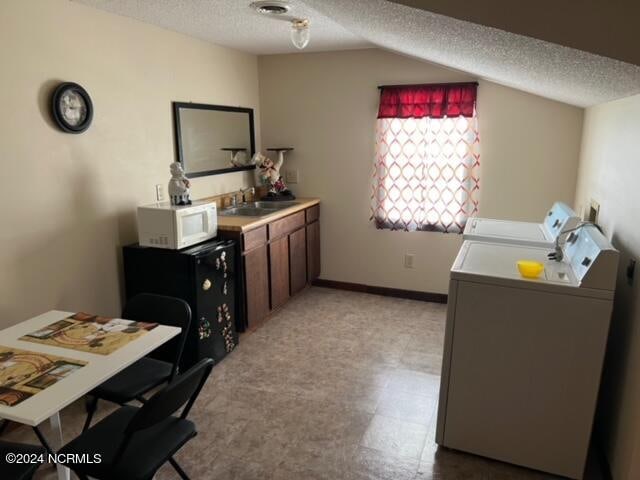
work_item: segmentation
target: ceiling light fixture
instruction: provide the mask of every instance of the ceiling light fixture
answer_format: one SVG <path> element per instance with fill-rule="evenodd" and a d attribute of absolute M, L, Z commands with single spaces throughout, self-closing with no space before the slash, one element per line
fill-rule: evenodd
<path fill-rule="evenodd" d="M 281 20 L 285 20 L 291 23 L 291 29 L 290 34 L 293 45 L 298 49 L 302 50 L 309 44 L 310 38 L 309 19 L 303 18 L 297 18 L 287 15 L 291 9 L 290 5 L 286 1 L 270 0 L 264 0 L 251 3 L 250 7 L 259 13 L 268 16 Z"/>
<path fill-rule="evenodd" d="M 308 19 L 294 19 L 291 23 L 291 40 L 293 44 L 296 48 L 301 50 L 305 48 L 308 44 L 310 40 L 310 31 L 309 26 L 310 24 Z"/>

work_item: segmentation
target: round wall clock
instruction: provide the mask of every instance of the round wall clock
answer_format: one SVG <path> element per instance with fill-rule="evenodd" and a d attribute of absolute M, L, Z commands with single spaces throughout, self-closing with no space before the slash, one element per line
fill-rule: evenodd
<path fill-rule="evenodd" d="M 86 90 L 78 84 L 70 82 L 64 82 L 59 85 L 54 92 L 52 100 L 52 108 L 54 120 L 64 132 L 78 134 L 83 132 L 88 129 L 92 121 L 93 113 L 93 107 L 91 99 Z"/>

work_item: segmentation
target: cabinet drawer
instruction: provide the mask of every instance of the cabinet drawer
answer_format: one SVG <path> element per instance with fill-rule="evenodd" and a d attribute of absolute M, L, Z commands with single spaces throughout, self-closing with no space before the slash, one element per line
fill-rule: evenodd
<path fill-rule="evenodd" d="M 267 226 L 263 226 L 245 233 L 244 234 L 244 243 L 243 250 L 248 251 L 266 244 L 267 240 Z"/>
<path fill-rule="evenodd" d="M 287 234 L 305 225 L 305 212 L 301 211 L 269 224 L 269 240 L 274 239 Z"/>
<path fill-rule="evenodd" d="M 319 219 L 320 209 L 319 205 L 316 205 L 306 209 L 306 223 L 311 223 Z"/>

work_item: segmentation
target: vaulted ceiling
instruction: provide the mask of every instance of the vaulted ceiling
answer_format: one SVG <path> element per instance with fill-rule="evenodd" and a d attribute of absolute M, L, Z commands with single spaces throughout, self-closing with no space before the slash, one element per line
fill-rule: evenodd
<path fill-rule="evenodd" d="M 620 0 L 605 2 L 601 0 L 516 2 L 508 0 L 290 0 L 292 16 L 311 19 L 312 40 L 306 51 L 322 51 L 375 46 L 469 73 L 477 77 L 578 106 L 588 106 L 640 93 L 640 52 L 632 38 L 640 4 L 637 0 Z M 258 54 L 295 52 L 289 40 L 289 27 L 286 22 L 262 16 L 249 8 L 250 0 L 72 0 L 183 33 L 214 43 Z"/>
<path fill-rule="evenodd" d="M 334 20 L 353 33 L 381 47 L 470 73 L 481 78 L 577 106 L 588 106 L 640 93 L 640 66 L 495 28 L 470 22 L 385 0 L 305 0 L 306 4 Z M 511 9 L 518 8 L 522 2 L 511 2 Z M 578 6 L 582 2 L 571 2 Z"/>
<path fill-rule="evenodd" d="M 593 0 L 564 1 L 552 0 L 520 1 L 504 0 L 390 0 L 392 2 L 515 33 L 631 63 L 640 65 L 640 49 L 638 45 L 638 23 L 640 19 L 640 2 L 636 0 L 617 0 L 613 1 Z"/>

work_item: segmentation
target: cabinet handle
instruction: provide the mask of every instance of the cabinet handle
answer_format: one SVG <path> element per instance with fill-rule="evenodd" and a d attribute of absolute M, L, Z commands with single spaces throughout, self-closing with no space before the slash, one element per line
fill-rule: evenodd
<path fill-rule="evenodd" d="M 212 284 L 212 283 L 209 279 L 205 279 L 202 285 L 202 289 L 205 291 L 207 291 L 211 288 Z"/>

